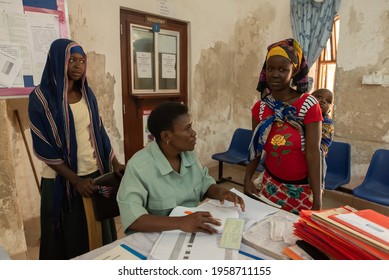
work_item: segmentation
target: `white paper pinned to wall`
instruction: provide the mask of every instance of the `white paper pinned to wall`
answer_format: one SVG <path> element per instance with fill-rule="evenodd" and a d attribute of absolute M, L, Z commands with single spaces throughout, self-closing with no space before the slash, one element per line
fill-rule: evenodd
<path fill-rule="evenodd" d="M 1 50 L 0 51 L 0 85 L 10 88 L 14 83 L 16 78 L 19 73 L 21 69 L 21 59 L 17 57 L 12 56 L 5 52 Z"/>

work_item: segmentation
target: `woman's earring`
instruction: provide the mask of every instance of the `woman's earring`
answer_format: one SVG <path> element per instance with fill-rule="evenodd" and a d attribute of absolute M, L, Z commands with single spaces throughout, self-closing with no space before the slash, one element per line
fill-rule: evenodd
<path fill-rule="evenodd" d="M 166 143 L 168 146 L 170 142 L 170 140 L 167 140 Z"/>

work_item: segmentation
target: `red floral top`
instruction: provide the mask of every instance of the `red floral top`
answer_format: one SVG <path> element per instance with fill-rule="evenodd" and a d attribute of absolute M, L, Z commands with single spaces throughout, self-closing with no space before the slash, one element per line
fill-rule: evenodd
<path fill-rule="evenodd" d="M 264 149 L 266 153 L 265 164 L 270 173 L 279 178 L 288 181 L 296 181 L 305 179 L 308 175 L 307 163 L 306 162 L 304 150 L 305 140 L 301 135 L 299 131 L 286 122 L 274 122 L 270 130 L 269 135 L 265 144 Z M 303 124 L 322 121 L 323 120 L 321 110 L 319 105 L 315 98 L 308 93 L 305 93 L 296 101 L 291 105 L 295 107 L 297 111 L 296 114 L 304 118 Z M 252 111 L 253 118 L 259 123 L 274 112 L 266 105 L 263 110 L 260 110 L 262 101 L 260 100 L 253 106 Z"/>

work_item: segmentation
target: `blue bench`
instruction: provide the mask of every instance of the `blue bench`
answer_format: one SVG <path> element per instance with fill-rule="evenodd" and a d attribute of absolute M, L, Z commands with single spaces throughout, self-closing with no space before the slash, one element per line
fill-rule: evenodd
<path fill-rule="evenodd" d="M 340 187 L 340 186 L 348 184 L 350 182 L 351 164 L 351 144 L 347 143 L 333 141 L 329 149 L 327 157 L 326 156 L 327 172 L 325 178 L 325 189 L 334 190 Z"/>
<path fill-rule="evenodd" d="M 381 149 L 377 149 L 374 153 L 370 162 L 367 173 L 362 184 L 353 189 L 353 194 L 358 197 L 372 202 L 387 206 L 389 206 L 389 168 L 388 170 L 389 162 L 389 150 Z"/>
<path fill-rule="evenodd" d="M 219 183 L 227 181 L 243 186 L 243 184 L 239 182 L 231 180 L 231 177 L 223 177 L 223 169 L 224 163 L 241 165 L 246 166 L 248 163 L 248 148 L 251 140 L 252 132 L 250 129 L 237 128 L 234 133 L 228 149 L 224 152 L 212 154 L 212 159 L 219 161 L 218 172 L 218 179 L 217 183 Z M 264 167 L 260 164 L 257 169 L 257 171 L 263 171 Z"/>

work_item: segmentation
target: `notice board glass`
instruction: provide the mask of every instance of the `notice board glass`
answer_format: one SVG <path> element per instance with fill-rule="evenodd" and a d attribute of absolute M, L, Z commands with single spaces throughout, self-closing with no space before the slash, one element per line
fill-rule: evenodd
<path fill-rule="evenodd" d="M 180 85 L 179 72 L 180 74 L 180 55 L 179 51 L 180 35 L 178 31 L 167 30 L 161 29 L 155 32 L 152 27 L 139 25 L 135 24 L 131 24 L 131 52 L 132 88 L 133 95 L 142 94 L 149 94 L 178 93 Z"/>
<path fill-rule="evenodd" d="M 67 5 L 66 0 L 13 0 L 11 1 L 0 1 L 0 78 L 0 97 L 6 97 L 10 98 L 27 96 L 40 82 L 48 51 L 53 40 L 60 38 L 69 38 L 68 24 Z"/>

